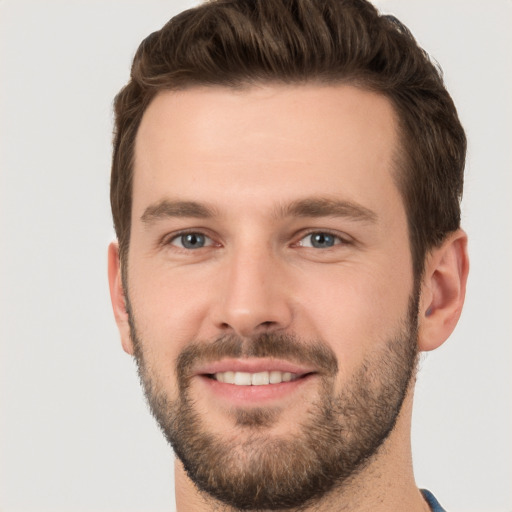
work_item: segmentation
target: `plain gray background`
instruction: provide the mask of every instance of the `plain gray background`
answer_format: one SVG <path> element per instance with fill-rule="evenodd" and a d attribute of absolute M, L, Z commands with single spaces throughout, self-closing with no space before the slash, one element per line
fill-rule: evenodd
<path fill-rule="evenodd" d="M 190 1 L 0 0 L 0 510 L 4 512 L 174 511 L 172 454 L 145 407 L 132 360 L 122 352 L 109 301 L 106 268 L 107 245 L 113 238 L 108 197 L 113 96 L 127 80 L 131 58 L 141 39 L 164 24 L 171 15 L 195 3 Z M 456 332 L 442 348 L 424 358 L 419 378 L 413 424 L 413 452 L 418 485 L 431 489 L 450 512 L 512 512 L 512 321 L 512 185 L 512 104 L 510 96 L 512 89 L 512 2 L 508 0 L 417 0 L 382 0 L 377 4 L 406 23 L 422 45 L 440 63 L 470 140 L 462 223 L 470 235 L 471 272 L 465 309 Z"/>

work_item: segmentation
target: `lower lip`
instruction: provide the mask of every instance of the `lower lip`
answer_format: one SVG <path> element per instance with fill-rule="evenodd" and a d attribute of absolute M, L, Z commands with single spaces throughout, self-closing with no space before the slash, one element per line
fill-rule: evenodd
<path fill-rule="evenodd" d="M 256 386 L 252 385 L 245 386 L 223 383 L 203 375 L 198 376 L 202 386 L 215 396 L 224 400 L 236 406 L 259 405 L 270 402 L 287 398 L 300 391 L 306 385 L 316 378 L 314 374 L 308 374 L 293 381 L 276 384 L 272 384 Z"/>

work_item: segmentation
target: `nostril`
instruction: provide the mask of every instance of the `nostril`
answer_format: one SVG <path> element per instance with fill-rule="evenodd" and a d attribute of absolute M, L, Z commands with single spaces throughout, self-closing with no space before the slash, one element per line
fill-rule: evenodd
<path fill-rule="evenodd" d="M 252 306 L 250 304 L 245 307 L 235 305 L 221 302 L 219 306 L 213 308 L 212 315 L 212 319 L 217 328 L 224 334 L 232 332 L 243 337 L 251 337 L 257 334 L 279 329 L 284 329 L 288 327 L 291 321 L 292 315 L 290 310 L 286 304 L 274 304 L 268 299 L 263 299 Z"/>

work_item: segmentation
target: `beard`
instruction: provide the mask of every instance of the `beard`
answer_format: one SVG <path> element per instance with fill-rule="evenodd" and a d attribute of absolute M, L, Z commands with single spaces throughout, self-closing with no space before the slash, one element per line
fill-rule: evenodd
<path fill-rule="evenodd" d="M 140 379 L 152 413 L 190 478 L 201 492 L 237 510 L 269 510 L 304 509 L 336 490 L 340 490 L 372 460 L 395 426 L 411 381 L 415 373 L 418 354 L 417 343 L 418 293 L 410 298 L 407 315 L 398 325 L 394 336 L 378 346 L 363 362 L 340 392 L 335 390 L 338 362 L 333 350 L 322 340 L 305 341 L 291 335 L 267 333 L 248 340 L 233 336 L 225 336 L 210 342 L 191 342 L 178 356 L 175 367 L 179 393 L 177 398 L 171 398 L 145 358 L 143 341 L 138 335 L 133 314 L 129 312 L 131 332 Z M 295 426 L 297 431 L 287 436 L 269 435 L 269 429 L 287 412 L 270 408 L 233 409 L 232 413 L 238 434 L 229 427 L 224 435 L 211 432 L 190 392 L 191 368 L 199 363 L 218 360 L 225 357 L 259 357 L 280 358 L 320 369 L 319 395 L 310 404 L 304 404 L 304 413 Z"/>

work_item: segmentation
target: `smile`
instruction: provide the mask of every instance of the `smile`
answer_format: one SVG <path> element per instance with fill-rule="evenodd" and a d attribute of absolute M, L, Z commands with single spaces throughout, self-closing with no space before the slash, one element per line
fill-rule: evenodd
<path fill-rule="evenodd" d="M 314 382 L 318 376 L 318 371 L 315 367 L 286 360 L 271 358 L 224 358 L 220 360 L 199 365 L 194 370 L 195 381 L 201 386 L 200 397 L 205 393 L 210 404 L 215 401 L 217 407 L 222 404 L 236 407 L 261 406 L 285 399 L 289 399 L 303 387 Z"/>
<path fill-rule="evenodd" d="M 219 382 L 229 384 L 233 384 L 239 386 L 259 386 L 277 384 L 294 381 L 300 377 L 300 375 L 291 372 L 275 371 L 264 371 L 253 373 L 237 371 L 227 371 L 223 372 L 218 372 L 210 376 L 210 377 Z"/>

